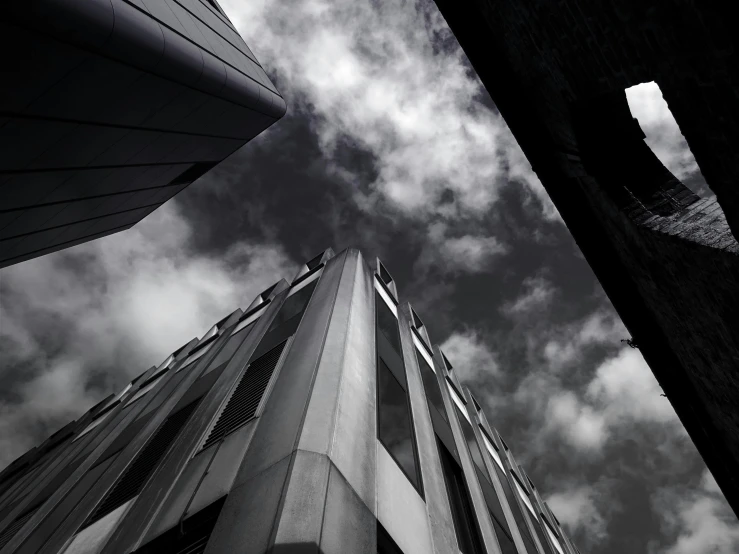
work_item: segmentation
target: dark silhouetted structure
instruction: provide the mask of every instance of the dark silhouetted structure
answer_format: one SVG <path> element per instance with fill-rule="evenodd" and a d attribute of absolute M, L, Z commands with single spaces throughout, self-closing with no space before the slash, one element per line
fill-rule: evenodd
<path fill-rule="evenodd" d="M 285 112 L 285 104 L 257 60 L 214 0 L 40 0 L 31 2 L 12 2 L 3 6 L 0 21 L 0 47 L 5 54 L 0 77 L 0 268 L 129 228 L 280 118 Z"/>
<path fill-rule="evenodd" d="M 395 282 L 378 260 L 374 272 L 355 249 L 335 255 L 329 249 L 303 266 L 291 285 L 283 279 L 258 296 L 245 311 L 239 309 L 133 381 L 120 393 L 107 399 L 0 472 L 0 553 L 124 554 L 225 553 L 426 554 L 579 554 L 529 479 L 438 347 L 432 347 L 424 324 L 409 304 L 398 304 Z"/>
<path fill-rule="evenodd" d="M 735 512 L 739 513 L 739 253 L 735 237 L 739 228 L 739 99 L 738 44 L 730 4 L 628 0 L 618 1 L 474 0 L 465 3 L 435 0 L 440 9 L 623 320 Z M 716 198 L 700 199 L 677 180 L 652 153 L 629 109 L 624 90 L 632 85 L 656 81 Z"/>

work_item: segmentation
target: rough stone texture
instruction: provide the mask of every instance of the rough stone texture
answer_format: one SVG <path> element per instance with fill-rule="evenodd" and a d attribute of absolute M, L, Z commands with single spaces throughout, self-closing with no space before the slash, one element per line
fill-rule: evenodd
<path fill-rule="evenodd" d="M 435 0 L 524 151 L 736 513 L 739 513 L 739 411 L 736 400 L 739 396 L 739 291 L 739 247 L 735 239 L 739 230 L 739 160 L 734 153 L 739 142 L 739 79 L 736 36 L 726 22 L 734 20 L 728 10 L 693 1 L 587 0 L 478 0 L 462 5 L 451 0 Z M 700 199 L 684 187 L 652 154 L 628 108 L 624 88 L 654 80 L 659 86 L 716 198 Z"/>

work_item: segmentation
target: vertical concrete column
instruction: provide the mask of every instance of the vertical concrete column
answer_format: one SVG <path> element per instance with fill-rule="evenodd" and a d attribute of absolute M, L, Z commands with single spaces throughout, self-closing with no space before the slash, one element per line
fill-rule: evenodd
<path fill-rule="evenodd" d="M 373 292 L 370 271 L 358 251 L 348 249 L 341 277 L 295 455 L 295 463 L 289 476 L 283 506 L 277 523 L 274 552 L 292 551 L 298 546 L 325 554 L 350 552 L 372 554 L 376 553 L 375 482 L 375 439 L 376 435 L 374 329 Z"/>
<path fill-rule="evenodd" d="M 416 348 L 414 344 L 411 327 L 412 317 L 410 304 L 405 303 L 399 306 L 399 323 L 404 362 L 406 370 L 407 384 L 416 437 L 432 543 L 436 554 L 458 554 L 458 546 L 440 460 L 436 445 L 436 439 L 421 374 L 416 356 Z"/>
<path fill-rule="evenodd" d="M 337 337 L 345 333 L 338 400 L 333 422 L 333 434 L 329 455 L 332 464 L 321 545 L 323 554 L 337 554 L 347 552 L 376 554 L 376 440 L 377 432 L 374 286 L 372 272 L 359 251 L 349 249 L 345 272 L 347 280 L 351 279 L 353 283 L 346 330 L 341 330 L 337 325 Z M 338 301 L 348 302 L 343 296 Z"/>
<path fill-rule="evenodd" d="M 457 409 L 451 397 L 446 380 L 448 373 L 444 355 L 437 345 L 434 349 L 434 359 L 436 371 L 446 411 L 450 415 L 449 422 L 458 452 L 462 468 L 469 491 L 474 511 L 479 527 L 484 548 L 488 554 L 502 554 L 493 527 L 482 490 L 480 486 L 474 464 L 471 458 L 464 435 L 457 417 Z"/>
<path fill-rule="evenodd" d="M 261 554 L 271 550 L 280 551 L 315 550 L 321 527 L 323 498 L 328 474 L 328 460 L 315 453 L 297 450 L 299 443 L 320 360 L 329 328 L 347 257 L 345 253 L 330 260 L 326 265 L 293 339 L 292 344 L 259 419 L 252 441 L 235 479 L 207 549 L 207 554 L 247 552 L 251 554 Z"/>

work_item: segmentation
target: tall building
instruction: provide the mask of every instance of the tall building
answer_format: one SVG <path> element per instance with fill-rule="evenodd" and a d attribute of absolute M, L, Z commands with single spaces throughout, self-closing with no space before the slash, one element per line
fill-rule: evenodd
<path fill-rule="evenodd" d="M 252 53 L 215 0 L 40 0 L 32 2 L 10 2 L 0 7 L 0 48 L 5 54 L 0 75 L 0 268 L 129 228 L 279 119 L 286 111 L 285 103 Z"/>
<path fill-rule="evenodd" d="M 345 250 L 335 257 L 329 249 L 304 265 L 290 285 L 283 279 L 259 295 L 243 312 L 240 308 L 216 324 L 200 340 L 194 339 L 132 381 L 123 391 L 103 401 L 0 472 L 0 553 L 87 554 L 321 552 L 325 554 L 579 554 L 530 480 L 438 346 L 432 346 L 423 323 L 409 304 L 399 304 L 395 282 L 378 259 L 374 272 L 356 250 Z"/>
<path fill-rule="evenodd" d="M 729 4 L 628 0 L 568 0 L 563 2 L 503 0 L 475 0 L 467 2 L 435 1 L 571 232 L 726 497 L 735 512 L 739 514 L 739 313 L 739 195 L 739 160 L 734 153 L 739 147 L 739 76 L 737 60 L 738 45 Z M 644 134 L 631 114 L 624 90 L 634 85 L 653 81 L 658 85 L 715 197 L 698 198 L 666 169 L 643 140 Z"/>

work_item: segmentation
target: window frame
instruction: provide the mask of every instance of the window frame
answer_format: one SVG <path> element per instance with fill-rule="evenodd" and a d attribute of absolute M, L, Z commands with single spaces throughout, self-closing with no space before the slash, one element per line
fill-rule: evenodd
<path fill-rule="evenodd" d="M 425 497 L 418 445 L 412 408 L 408 391 L 398 379 L 384 360 L 381 357 L 377 352 L 376 359 L 376 407 L 376 411 L 377 439 L 421 497 L 425 502 Z M 413 458 L 413 462 L 416 476 L 416 482 L 413 481 L 403 466 L 394 454 L 391 449 L 382 439 L 380 435 L 381 427 L 381 408 L 382 404 L 380 396 L 380 378 L 381 363 L 384 367 L 388 374 L 397 384 L 399 388 L 403 391 L 405 404 L 407 409 Z"/>

